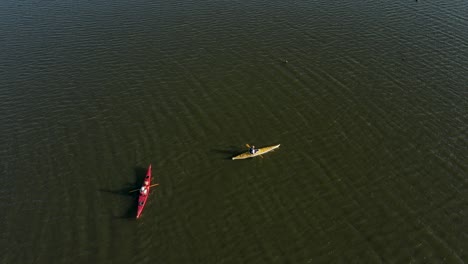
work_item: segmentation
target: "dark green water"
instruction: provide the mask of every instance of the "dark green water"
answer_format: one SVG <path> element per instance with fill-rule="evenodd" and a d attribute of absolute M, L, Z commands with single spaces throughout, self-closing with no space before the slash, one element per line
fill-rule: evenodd
<path fill-rule="evenodd" d="M 0 263 L 462 263 L 468 261 L 468 135 L 468 1 L 260 1 L 5 1 L 0 2 Z M 148 164 L 153 164 L 153 176 L 160 185 L 154 189 L 141 219 L 135 220 L 136 197 L 127 193 L 138 186 Z M 245 143 L 263 146 L 281 143 L 280 149 L 259 159 L 231 161 L 233 155 L 245 151 Z"/>

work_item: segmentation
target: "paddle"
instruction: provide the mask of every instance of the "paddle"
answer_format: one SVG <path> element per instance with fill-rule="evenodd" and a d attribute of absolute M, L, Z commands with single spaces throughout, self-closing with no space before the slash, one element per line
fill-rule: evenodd
<path fill-rule="evenodd" d="M 137 189 L 129 191 L 129 193 L 131 193 L 139 190 L 141 189 Z M 159 185 L 158 183 L 155 184 L 148 186 L 151 187 Z"/>

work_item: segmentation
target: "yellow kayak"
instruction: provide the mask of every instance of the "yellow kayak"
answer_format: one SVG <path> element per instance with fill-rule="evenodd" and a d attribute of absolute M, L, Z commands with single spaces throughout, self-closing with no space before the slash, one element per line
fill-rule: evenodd
<path fill-rule="evenodd" d="M 259 147 L 258 151 L 253 154 L 252 154 L 248 151 L 246 152 L 233 157 L 232 156 L 232 160 L 243 159 L 252 158 L 266 153 L 274 150 L 275 149 L 279 148 L 280 144 L 277 145 L 260 148 Z"/>

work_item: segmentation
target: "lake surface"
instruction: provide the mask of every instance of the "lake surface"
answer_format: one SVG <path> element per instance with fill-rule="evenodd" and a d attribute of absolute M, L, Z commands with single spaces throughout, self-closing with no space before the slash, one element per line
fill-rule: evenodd
<path fill-rule="evenodd" d="M 276 1 L 194 1 L 17 1 L 8 0 L 0 2 L 0 263 L 384 263 L 465 263 L 468 259 L 468 1 L 412 1 Z M 161 184 L 153 189 L 141 219 L 135 220 L 137 195 L 128 191 L 139 187 L 148 165 L 153 165 L 154 182 Z M 279 150 L 251 160 L 231 161 L 231 157 L 246 150 L 245 144 L 260 146 L 281 144 Z"/>

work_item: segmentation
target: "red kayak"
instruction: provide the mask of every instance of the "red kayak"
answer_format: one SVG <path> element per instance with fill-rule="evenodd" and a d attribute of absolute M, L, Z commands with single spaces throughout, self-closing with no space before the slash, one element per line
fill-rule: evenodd
<path fill-rule="evenodd" d="M 138 219 L 140 216 L 144 208 L 149 195 L 150 190 L 151 178 L 152 178 L 151 173 L 151 164 L 150 164 L 143 182 L 140 192 L 138 200 L 138 206 L 136 218 Z"/>

